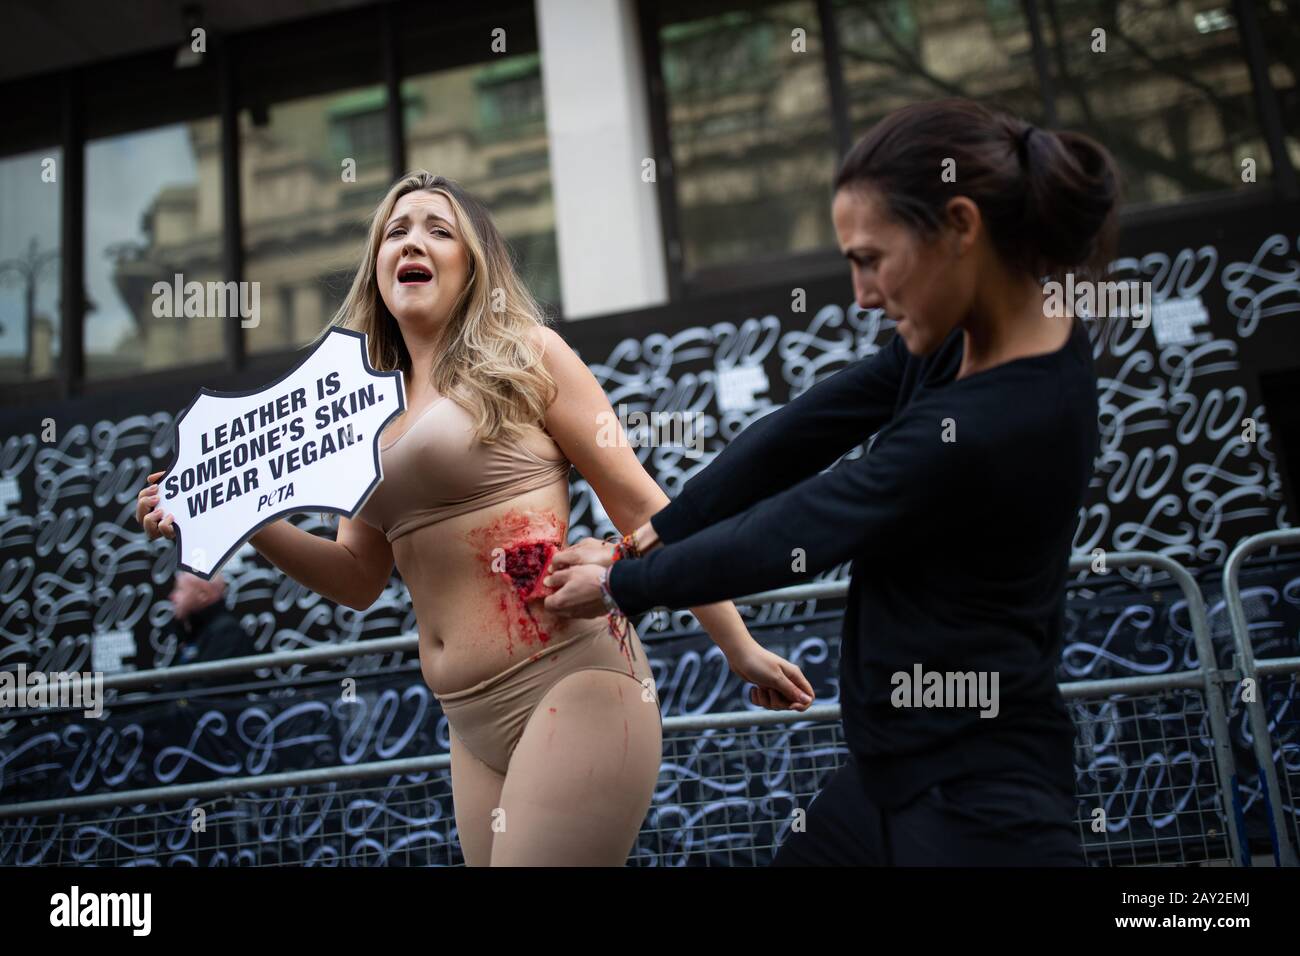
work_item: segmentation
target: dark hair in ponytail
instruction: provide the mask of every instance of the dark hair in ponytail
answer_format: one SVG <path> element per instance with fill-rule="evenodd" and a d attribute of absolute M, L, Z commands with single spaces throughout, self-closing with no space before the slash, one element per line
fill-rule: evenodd
<path fill-rule="evenodd" d="M 844 158 L 834 183 L 835 190 L 871 187 L 878 189 L 893 217 L 930 237 L 943 225 L 947 200 L 964 195 L 977 204 L 993 244 L 1006 263 L 1038 277 L 1058 276 L 1070 270 L 1096 278 L 1104 274 L 1114 254 L 1120 179 L 1114 160 L 1104 147 L 1086 135 L 1039 129 L 1009 114 L 995 111 L 969 100 L 952 98 L 910 105 L 894 111 L 875 124 Z M 955 182 L 947 182 L 942 175 L 945 159 L 955 160 Z"/>

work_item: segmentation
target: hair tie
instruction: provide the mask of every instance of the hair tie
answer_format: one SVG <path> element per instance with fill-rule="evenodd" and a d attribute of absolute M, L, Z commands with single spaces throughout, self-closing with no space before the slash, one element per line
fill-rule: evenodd
<path fill-rule="evenodd" d="M 1030 123 L 1021 133 L 1017 139 L 1017 151 L 1020 159 L 1023 164 L 1028 165 L 1028 141 L 1037 128 Z"/>

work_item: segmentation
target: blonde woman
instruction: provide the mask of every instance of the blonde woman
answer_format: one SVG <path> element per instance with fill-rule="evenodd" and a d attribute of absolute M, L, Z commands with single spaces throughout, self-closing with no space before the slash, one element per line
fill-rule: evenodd
<path fill-rule="evenodd" d="M 407 408 L 380 437 L 383 480 L 354 520 L 340 519 L 335 542 L 310 534 L 281 519 L 253 535 L 251 544 L 284 573 L 331 600 L 361 610 L 371 605 L 389 581 L 395 563 L 410 593 L 418 624 L 421 671 L 449 719 L 454 810 L 464 856 L 468 865 L 618 865 L 625 862 L 650 803 L 661 759 L 661 719 L 651 671 L 634 628 L 615 634 L 606 618 L 563 619 L 545 610 L 543 572 L 567 536 L 570 464 L 587 478 L 616 527 L 632 533 L 668 501 L 625 442 L 597 441 L 613 410 L 590 371 L 553 329 L 514 270 L 507 247 L 484 207 L 452 180 L 416 170 L 394 185 L 373 215 L 362 264 L 333 324 L 366 333 L 371 366 L 404 372 Z M 757 644 L 730 602 L 693 609 L 737 676 L 756 685 L 751 699 L 771 709 L 805 710 L 813 690 L 798 668 Z M 150 537 L 174 537 L 173 516 L 157 509 L 157 486 L 142 489 L 137 515 Z"/>

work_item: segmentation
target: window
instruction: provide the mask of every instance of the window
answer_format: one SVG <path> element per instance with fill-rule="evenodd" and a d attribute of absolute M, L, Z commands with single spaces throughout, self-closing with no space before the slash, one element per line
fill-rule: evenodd
<path fill-rule="evenodd" d="M 223 360 L 226 322 L 241 321 L 236 314 L 223 318 L 209 306 L 227 299 L 206 294 L 223 281 L 219 121 L 213 117 L 88 141 L 85 148 L 86 174 L 85 258 L 86 312 L 86 369 L 89 378 L 119 378 L 141 371 Z M 201 315 L 186 314 L 192 288 L 203 288 Z"/>
<path fill-rule="evenodd" d="M 512 251 L 521 275 L 533 295 L 541 302 L 559 308 L 560 286 L 539 57 L 535 51 L 516 55 L 500 55 L 487 62 L 415 75 L 401 83 L 406 124 L 408 166 L 453 178 L 484 203 Z"/>
<path fill-rule="evenodd" d="M 483 129 L 497 132 L 519 124 L 539 126 L 544 124 L 544 107 L 539 54 L 531 53 L 499 60 L 476 69 L 474 80 L 479 108 L 480 125 Z"/>
<path fill-rule="evenodd" d="M 1267 70 L 1279 102 L 1285 144 L 1292 166 L 1300 169 L 1300 89 L 1297 85 L 1296 73 L 1300 68 L 1300 21 L 1293 0 L 1270 0 L 1257 6 L 1260 28 L 1267 54 Z"/>
<path fill-rule="evenodd" d="M 56 147 L 0 159 L 0 381 L 18 382 L 55 377 L 59 350 L 59 276 L 62 151 Z"/>
<path fill-rule="evenodd" d="M 829 210 L 836 159 L 818 16 L 812 2 L 805 0 L 714 12 L 701 11 L 699 4 L 669 3 L 661 5 L 659 38 L 669 134 L 680 220 L 683 269 L 689 274 L 713 266 L 733 265 L 745 260 L 835 246 Z"/>
<path fill-rule="evenodd" d="M 386 121 L 386 98 L 381 90 L 366 90 L 357 96 L 344 99 L 333 104 L 328 111 L 332 146 L 337 157 L 355 157 L 359 162 L 386 161 L 389 153 Z"/>
<path fill-rule="evenodd" d="M 1271 177 L 1272 164 L 1257 116 L 1253 88 L 1229 0 L 1192 0 L 1155 4 L 1145 0 L 1042 0 L 1045 37 L 1055 84 L 1060 126 L 1090 133 L 1107 146 L 1119 162 L 1126 181 L 1125 198 L 1129 203 L 1166 202 L 1195 195 L 1243 188 L 1242 161 L 1254 158 L 1258 182 Z"/>
<path fill-rule="evenodd" d="M 385 109 L 387 100 L 383 86 L 368 86 L 240 110 L 241 212 L 245 256 L 244 279 L 257 283 L 262 321 L 244 330 L 249 353 L 260 353 L 289 349 L 310 342 L 330 321 L 343 298 L 362 255 L 369 216 L 392 183 Z"/>
<path fill-rule="evenodd" d="M 852 133 L 855 139 L 890 112 L 910 103 L 949 96 L 968 97 L 1041 122 L 1042 103 L 1033 62 L 1032 39 L 1019 0 L 836 0 L 835 12 Z"/>

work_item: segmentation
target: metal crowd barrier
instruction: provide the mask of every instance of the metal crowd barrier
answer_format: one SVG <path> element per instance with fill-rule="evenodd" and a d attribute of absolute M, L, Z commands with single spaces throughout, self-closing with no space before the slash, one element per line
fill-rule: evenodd
<path fill-rule="evenodd" d="M 218 850 L 231 862 L 278 865 L 403 862 L 410 859 L 456 861 L 450 803 L 449 755 L 443 754 L 0 806 L 0 847 L 17 844 L 19 855 L 0 863 L 107 864 L 158 862 L 170 855 Z M 805 806 L 848 754 L 840 733 L 838 704 L 814 706 L 794 719 L 786 712 L 751 711 L 663 719 L 665 753 L 655 798 L 631 860 L 765 864 L 781 841 L 791 814 L 770 797 L 774 781 L 785 784 L 782 799 L 790 808 Z M 1104 736 L 1115 733 L 1119 705 L 1200 697 L 1203 710 L 1187 712 L 1210 721 L 1211 782 L 1192 785 L 1196 796 L 1207 797 L 1206 786 L 1217 790 L 1218 812 L 1208 827 L 1200 803 L 1188 812 L 1175 805 L 1166 824 L 1173 838 L 1120 842 L 1107 831 L 1093 856 L 1104 850 L 1106 863 L 1218 862 L 1249 866 L 1222 689 L 1239 675 L 1218 670 L 1201 593 L 1193 577 L 1173 560 L 1150 551 L 1107 554 L 1110 568 L 1147 566 L 1167 572 L 1185 594 L 1200 666 L 1197 670 L 1161 675 L 1072 682 L 1060 686 L 1069 701 L 1101 700 L 1096 723 Z M 282 666 L 417 649 L 417 637 L 408 636 L 327 646 L 105 677 L 104 688 L 121 691 Z M 795 586 L 736 599 L 747 606 L 844 596 L 847 581 Z M 722 775 L 702 781 L 686 759 L 707 750 L 731 763 Z M 330 826 L 353 843 L 346 859 L 319 842 Z M 756 815 L 749 788 L 755 776 L 763 776 L 765 810 Z M 211 838 L 188 825 L 197 809 L 215 824 Z M 1069 565 L 1072 574 L 1092 570 L 1090 556 L 1074 556 Z M 1183 836 L 1181 812 L 1198 816 L 1192 836 Z M 1113 767 L 1126 781 L 1129 770 L 1145 773 L 1145 755 L 1139 765 Z M 1103 798 L 1099 776 L 1096 792 L 1076 795 L 1086 804 Z M 1077 820 L 1085 848 L 1091 817 Z M 1172 742 L 1197 743 L 1201 735 L 1190 732 Z M 348 789 L 339 785 L 380 779 L 379 783 Z M 1172 743 L 1162 728 L 1158 744 L 1168 750 Z M 752 758 L 767 762 L 758 774 L 751 765 Z"/>
<path fill-rule="evenodd" d="M 1218 669 L 1203 596 L 1195 580 L 1187 570 L 1169 557 L 1151 551 L 1106 553 L 1105 562 L 1109 568 L 1145 566 L 1167 572 L 1185 596 L 1199 665 L 1198 669 L 1167 674 L 1072 682 L 1060 686 L 1066 700 L 1091 699 L 1124 695 L 1135 698 L 1141 695 L 1168 695 L 1181 689 L 1189 693 L 1199 692 L 1209 722 L 1215 786 L 1218 790 L 1221 833 L 1226 831 L 1228 843 L 1225 862 L 1234 865 L 1250 865 L 1249 849 L 1245 836 L 1244 818 L 1237 788 L 1237 777 L 1222 687 L 1236 676 Z M 1088 555 L 1075 555 L 1068 565 L 1071 573 L 1092 572 L 1094 560 Z M 1162 740 L 1167 750 L 1170 741 Z"/>
<path fill-rule="evenodd" d="M 1288 830 L 1273 752 L 1272 736 L 1264 703 L 1262 678 L 1267 676 L 1300 673 L 1300 657 L 1276 658 L 1257 662 L 1249 636 L 1249 626 L 1241 596 L 1239 578 L 1241 568 L 1249 556 L 1271 546 L 1300 544 L 1300 529 L 1283 529 L 1254 535 L 1241 540 L 1225 561 L 1222 573 L 1223 598 L 1231 625 L 1235 651 L 1235 666 L 1244 681 L 1250 681 L 1257 692 L 1242 696 L 1251 729 L 1252 745 L 1258 766 L 1262 793 L 1265 799 L 1277 864 L 1281 866 L 1297 866 L 1297 852 L 1292 840 L 1300 844 L 1300 803 L 1297 799 L 1297 785 L 1300 781 L 1300 765 L 1286 773 L 1291 807 L 1291 826 Z M 1285 756 L 1278 727 L 1279 757 Z"/>

